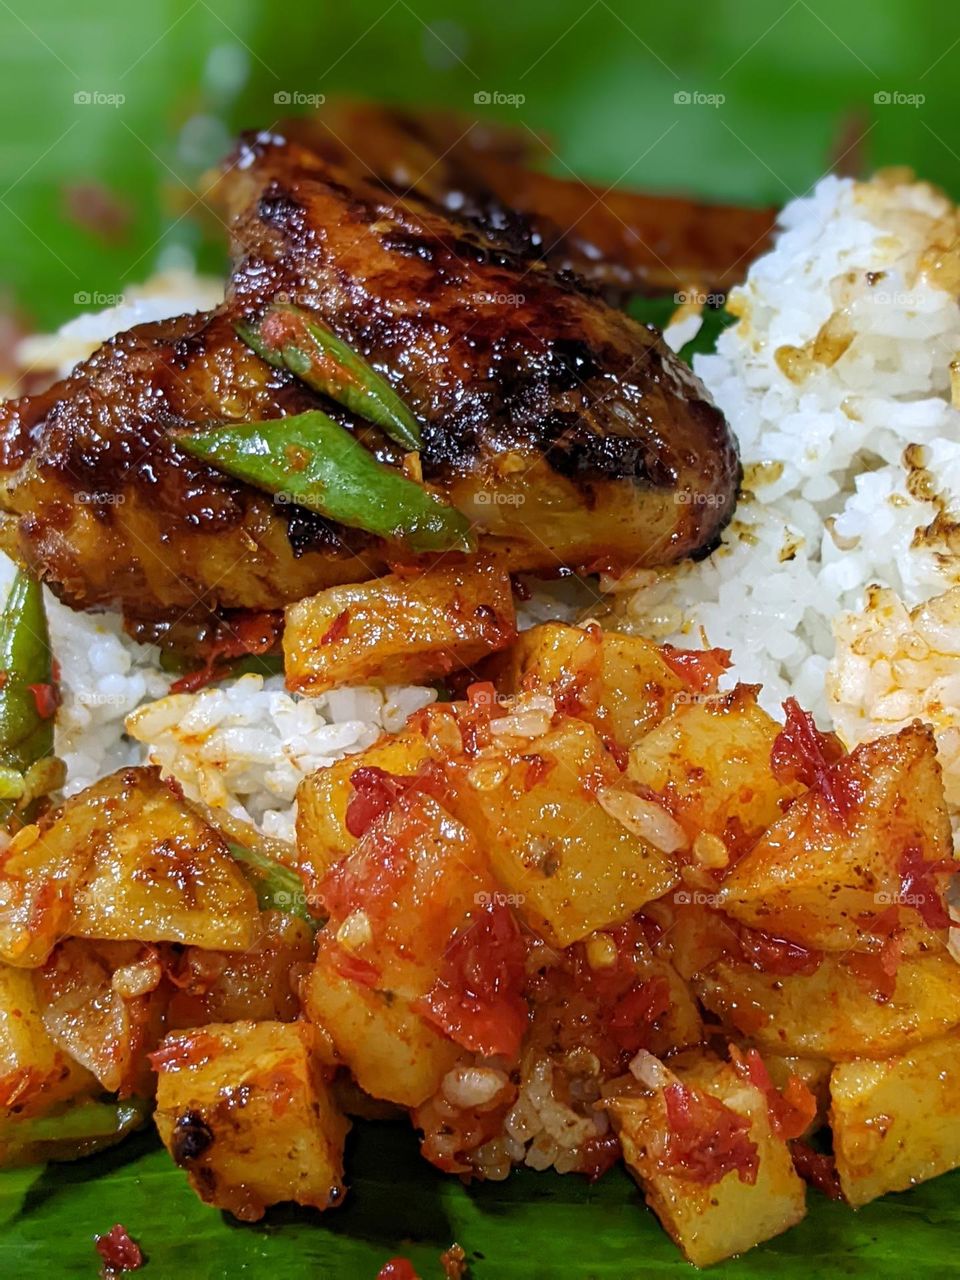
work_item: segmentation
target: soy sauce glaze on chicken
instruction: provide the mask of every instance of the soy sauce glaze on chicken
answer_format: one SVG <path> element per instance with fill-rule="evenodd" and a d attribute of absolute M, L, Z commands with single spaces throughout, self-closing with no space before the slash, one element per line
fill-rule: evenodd
<path fill-rule="evenodd" d="M 732 513 L 739 471 L 734 439 L 701 384 L 655 333 L 612 308 L 573 275 L 523 256 L 427 198 L 398 195 L 280 136 L 246 138 L 224 173 L 219 197 L 232 231 L 234 266 L 225 301 L 215 312 L 139 326 L 114 338 L 50 390 L 0 407 L 0 469 L 3 548 L 46 580 L 75 608 L 118 604 L 132 624 L 203 618 L 222 610 L 272 610 L 335 583 L 366 580 L 404 558 L 398 547 L 284 504 L 191 458 L 177 445 L 177 432 L 193 426 L 272 419 L 321 407 L 387 463 L 401 464 L 402 451 L 378 431 L 258 357 L 235 333 L 235 322 L 255 323 L 274 301 L 291 301 L 349 344 L 391 383 L 423 426 L 422 479 L 474 520 L 481 547 L 513 571 L 612 570 L 668 563 L 711 547 Z"/>

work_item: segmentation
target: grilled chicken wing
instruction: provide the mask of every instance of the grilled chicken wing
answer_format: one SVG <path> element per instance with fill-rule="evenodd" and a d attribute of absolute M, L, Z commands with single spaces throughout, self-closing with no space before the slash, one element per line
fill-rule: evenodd
<path fill-rule="evenodd" d="M 397 196 L 280 137 L 260 136 L 245 141 L 224 176 L 220 196 L 232 229 L 236 264 L 225 303 L 217 312 L 139 327 L 116 337 L 51 390 L 0 407 L 0 498 L 3 544 L 79 608 L 118 602 L 130 619 L 171 620 L 226 609 L 270 610 L 332 584 L 367 579 L 399 556 L 397 549 L 275 501 L 189 458 L 176 444 L 176 429 L 191 424 L 271 418 L 319 406 L 356 430 L 385 461 L 400 461 L 395 445 L 251 353 L 233 332 L 234 320 L 256 320 L 271 301 L 282 299 L 306 308 L 365 356 L 393 384 L 423 424 L 422 475 L 475 519 L 483 546 L 515 570 L 554 571 L 560 566 L 624 568 L 672 561 L 711 546 L 731 513 L 738 477 L 737 450 L 724 421 L 692 373 L 671 354 L 655 331 L 638 325 L 544 263 L 524 259 L 428 201 Z"/>
<path fill-rule="evenodd" d="M 316 114 L 284 122 L 279 131 L 340 164 L 354 164 L 388 182 L 397 192 L 415 191 L 464 217 L 497 240 L 507 239 L 515 251 L 548 260 L 556 269 L 571 269 L 602 290 L 609 301 L 621 301 L 633 294 L 694 290 L 722 292 L 742 279 L 750 262 L 767 248 L 777 209 L 715 204 L 689 198 L 606 188 L 567 177 L 555 177 L 538 169 L 550 156 L 534 134 L 441 114 L 368 103 L 336 100 Z"/>

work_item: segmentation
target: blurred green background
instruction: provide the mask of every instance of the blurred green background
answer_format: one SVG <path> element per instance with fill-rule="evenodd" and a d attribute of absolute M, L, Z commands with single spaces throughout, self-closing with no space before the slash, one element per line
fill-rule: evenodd
<path fill-rule="evenodd" d="M 602 0 L 561 0 L 525 5 L 518 0 L 284 0 L 145 0 L 0 0 L 0 287 L 41 325 L 59 322 L 78 312 L 77 296 L 117 293 L 124 284 L 199 251 L 206 266 L 216 266 L 219 249 L 201 246 L 201 230 L 190 217 L 192 183 L 224 151 L 236 126 L 268 126 L 289 107 L 275 105 L 275 95 L 355 94 L 438 104 L 510 119 L 552 139 L 553 164 L 605 182 L 678 189 L 749 201 L 784 200 L 809 189 L 840 150 L 870 166 L 903 162 L 960 195 L 960 141 L 955 132 L 960 11 L 937 0 L 814 0 L 674 0 L 672 4 Z M 473 106 L 476 93 L 523 96 L 523 103 Z M 677 94 L 715 101 L 675 101 Z"/>

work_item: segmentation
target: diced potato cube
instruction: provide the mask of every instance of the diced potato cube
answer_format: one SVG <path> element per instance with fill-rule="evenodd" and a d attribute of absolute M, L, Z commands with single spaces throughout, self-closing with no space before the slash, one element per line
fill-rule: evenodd
<path fill-rule="evenodd" d="M 375 767 L 398 776 L 412 776 L 431 756 L 431 751 L 422 733 L 416 730 L 406 730 L 394 735 L 385 736 L 364 751 L 347 757 L 306 777 L 298 787 L 296 828 L 298 856 L 297 867 L 312 892 L 316 892 L 326 871 L 354 848 L 358 840 L 346 828 L 346 812 L 354 790 L 350 780 L 357 769 Z"/>
<path fill-rule="evenodd" d="M 676 1066 L 676 1076 L 683 1085 L 721 1100 L 731 1111 L 750 1120 L 748 1139 L 757 1146 L 758 1164 L 756 1182 L 743 1182 L 734 1168 L 710 1186 L 665 1170 L 660 1157 L 670 1127 L 662 1088 L 612 1099 L 607 1105 L 617 1129 L 627 1164 L 664 1227 L 693 1265 L 704 1267 L 740 1253 L 798 1223 L 805 1216 L 805 1187 L 794 1169 L 788 1146 L 771 1128 L 767 1099 L 759 1089 L 742 1079 L 730 1065 L 690 1054 L 692 1066 Z"/>
<path fill-rule="evenodd" d="M 906 950 L 940 945 L 914 905 L 905 900 L 901 861 L 907 849 L 917 849 L 926 862 L 936 863 L 953 857 L 952 838 L 932 729 L 917 722 L 896 734 L 859 746 L 843 764 L 863 798 L 844 821 L 832 813 L 824 797 L 814 789 L 799 798 L 735 867 L 720 891 L 723 909 L 738 920 L 809 948 L 839 951 L 879 949 L 885 937 L 873 924 L 895 906 Z"/>
<path fill-rule="evenodd" d="M 169 1034 L 155 1056 L 158 1073 L 156 1122 L 161 1138 L 176 1163 L 187 1171 L 191 1184 L 203 1200 L 248 1221 L 258 1220 L 269 1205 L 290 1201 L 323 1210 L 343 1200 L 343 1146 L 349 1123 L 337 1110 L 315 1054 L 316 1030 L 305 1023 L 240 1022 Z"/>
<path fill-rule="evenodd" d="M 412 1006 L 432 989 L 441 972 L 445 948 L 455 930 L 489 899 L 493 887 L 485 859 L 472 835 L 431 797 L 419 796 L 410 805 L 396 806 L 368 832 L 336 870 L 337 883 L 329 896 L 331 917 L 321 937 L 316 966 L 304 988 L 306 1016 L 323 1028 L 365 1092 L 405 1106 L 417 1106 L 433 1093 L 461 1050 L 426 1022 Z"/>
<path fill-rule="evenodd" d="M 58 940 L 66 936 L 151 942 L 173 941 L 211 948 L 246 947 L 253 942 L 260 924 L 256 896 L 222 838 L 164 783 L 153 768 L 130 768 L 103 779 L 68 801 L 39 825 L 22 831 L 0 873 L 0 958 L 17 965 L 34 966 L 43 963 Z"/>
<path fill-rule="evenodd" d="M 749 1037 L 765 1052 L 843 1060 L 862 1056 L 885 1057 L 941 1035 L 960 1024 L 960 967 L 945 951 L 934 955 L 905 957 L 898 966 L 893 997 L 882 1001 L 839 957 L 827 955 L 812 975 L 762 973 L 745 962 L 719 961 L 693 983 L 702 1002 L 740 1033 Z"/>
<path fill-rule="evenodd" d="M 335 1045 L 338 1060 L 347 1065 L 359 1085 L 368 1095 L 408 1107 L 418 1106 L 438 1090 L 442 1080 L 461 1054 L 459 1047 L 428 1024 L 413 1008 L 414 1000 L 390 989 L 372 988 L 338 973 L 330 939 L 323 939 L 318 952 L 317 962 L 305 983 L 304 1004 L 308 1017 L 325 1031 Z"/>
<path fill-rule="evenodd" d="M 170 941 L 215 949 L 242 949 L 254 943 L 260 924 L 256 895 L 222 837 L 169 789 L 153 769 L 134 769 L 110 777 L 76 798 L 99 807 L 104 821 L 95 845 L 92 868 L 77 891 L 69 932 L 77 937 Z"/>
<path fill-rule="evenodd" d="M 884 1061 L 856 1061 L 835 1066 L 830 1081 L 831 1106 L 830 1115 L 837 1168 L 844 1196 L 855 1208 L 891 1191 L 900 1191 L 960 1166 L 960 1032 L 950 1036 L 921 1045 L 904 1055 Z"/>
<path fill-rule="evenodd" d="M 520 916 L 548 941 L 563 948 L 604 927 L 624 921 L 646 903 L 661 896 L 676 883 L 678 875 L 672 858 L 628 829 L 599 805 L 596 790 L 619 786 L 623 779 L 592 726 L 566 717 L 546 735 L 511 746 L 457 770 L 449 806 L 472 830 L 488 854 L 495 878 L 515 898 Z"/>
<path fill-rule="evenodd" d="M 316 694 L 339 684 L 376 682 L 405 684 L 434 679 L 473 664 L 510 644 L 517 629 L 509 574 L 495 566 L 482 564 L 430 570 L 417 577 L 391 575 L 362 584 L 334 587 L 287 607 L 283 645 L 287 683 L 292 690 Z"/>
<path fill-rule="evenodd" d="M 756 704 L 756 687 L 741 685 L 726 694 L 686 695 L 690 700 L 677 705 L 669 716 L 635 745 L 629 756 L 628 778 L 667 797 L 675 816 L 692 838 L 702 831 L 719 838 L 732 849 L 749 847 L 770 824 L 782 816 L 784 805 L 805 790 L 800 784 L 782 784 L 771 774 L 770 751 L 781 726 Z"/>
<path fill-rule="evenodd" d="M 665 661 L 657 647 L 649 640 L 616 632 L 603 632 L 597 625 L 585 629 L 551 621 L 521 632 L 508 654 L 497 683 L 502 692 L 540 691 L 551 694 L 569 714 L 592 721 L 603 739 L 609 738 L 621 748 L 628 748 L 662 719 L 678 695 L 682 695 L 687 687 Z"/>
<path fill-rule="evenodd" d="M 97 1087 L 97 1081 L 53 1041 L 46 1030 L 32 974 L 25 970 L 0 964 L 0 1123 L 23 1117 L 42 1115 L 57 1105 L 80 1095 L 92 1093 Z"/>

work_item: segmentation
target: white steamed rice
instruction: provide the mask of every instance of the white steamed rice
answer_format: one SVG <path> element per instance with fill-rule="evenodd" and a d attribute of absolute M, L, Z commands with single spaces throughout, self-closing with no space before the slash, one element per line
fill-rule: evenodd
<path fill-rule="evenodd" d="M 960 581 L 960 562 L 942 539 L 915 547 L 915 531 L 932 523 L 937 504 L 913 494 L 903 452 L 911 443 L 924 447 L 934 486 L 948 508 L 960 509 L 960 413 L 951 401 L 951 365 L 960 353 L 960 312 L 956 279 L 943 289 L 926 266 L 930 245 L 956 235 L 956 211 L 930 186 L 883 177 L 866 184 L 830 177 L 782 211 L 776 246 L 751 266 L 745 285 L 732 292 L 729 305 L 741 318 L 719 338 L 716 354 L 696 357 L 694 364 L 738 435 L 750 497 L 740 505 L 722 548 L 706 561 L 647 576 L 648 585 L 623 597 L 614 613 L 635 630 L 696 647 L 702 641 L 733 650 L 735 677 L 764 684 L 762 701 L 774 713 L 791 693 L 829 723 L 825 681 L 833 649 L 832 625 L 840 615 L 863 608 L 865 588 L 874 583 L 891 588 L 912 606 Z"/>

